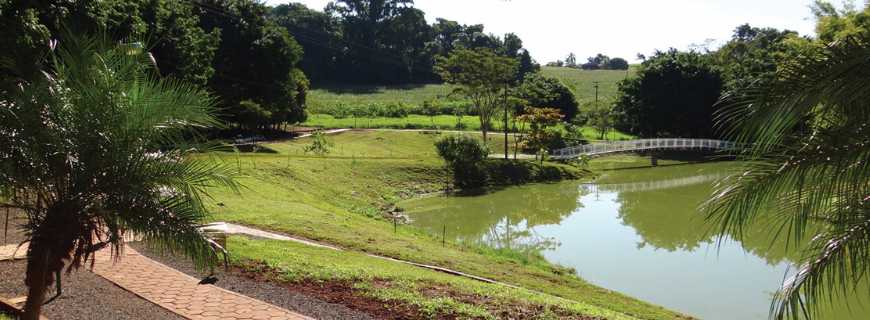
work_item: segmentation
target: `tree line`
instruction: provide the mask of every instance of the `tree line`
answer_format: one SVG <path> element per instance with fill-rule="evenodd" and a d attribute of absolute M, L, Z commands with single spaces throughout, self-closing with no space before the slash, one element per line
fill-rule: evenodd
<path fill-rule="evenodd" d="M 425 20 L 425 12 L 413 6 L 413 0 L 340 0 L 329 3 L 321 12 L 297 3 L 279 5 L 270 10 L 270 17 L 294 36 L 307 52 L 300 65 L 315 83 L 405 84 L 410 83 L 441 82 L 434 68 L 436 57 L 445 56 L 457 48 L 471 49 L 486 48 L 495 52 L 499 55 L 520 61 L 518 77 L 539 68 L 517 34 L 509 33 L 502 37 L 486 32 L 483 25 L 466 25 L 440 17 L 431 25 Z"/>
<path fill-rule="evenodd" d="M 547 63 L 546 66 L 555 67 L 564 67 L 581 69 L 586 70 L 628 70 L 630 66 L 627 60 L 619 57 L 614 57 L 612 58 L 606 55 L 600 53 L 592 57 L 588 57 L 586 63 L 578 63 L 576 55 L 574 53 L 570 53 L 564 60 L 559 60 Z"/>
<path fill-rule="evenodd" d="M 412 0 L 339 0 L 331 3 L 321 12 L 295 3 L 270 7 L 252 0 L 104 0 L 50 2 L 0 1 L 0 65 L 0 90 L 8 91 L 22 80 L 37 77 L 53 44 L 64 40 L 61 36 L 65 30 L 83 34 L 104 34 L 115 41 L 131 43 L 150 53 L 160 76 L 203 86 L 213 93 L 220 107 L 218 118 L 241 129 L 265 129 L 304 121 L 307 92 L 312 82 L 403 84 L 441 81 L 434 68 L 436 57 L 449 55 L 453 50 L 485 48 L 500 56 L 516 60 L 518 65 L 517 80 L 539 68 L 517 35 L 509 33 L 502 37 L 486 33 L 483 25 L 462 25 L 455 21 L 440 19 L 431 25 L 426 22 L 424 12 L 414 7 Z"/>
<path fill-rule="evenodd" d="M 694 50 L 684 51 L 673 49 L 658 51 L 643 60 L 637 70 L 637 76 L 619 82 L 619 93 L 611 111 L 616 129 L 644 137 L 724 137 L 727 133 L 714 130 L 714 116 L 719 109 L 718 101 L 728 92 L 756 85 L 764 85 L 775 80 L 778 66 L 781 62 L 800 55 L 811 47 L 826 43 L 822 37 L 816 40 L 793 31 L 756 27 L 746 24 L 736 27 L 729 41 L 718 49 L 701 51 Z M 820 22 L 819 35 L 828 34 L 827 28 Z M 829 18 L 821 15 L 817 18 L 821 21 Z"/>

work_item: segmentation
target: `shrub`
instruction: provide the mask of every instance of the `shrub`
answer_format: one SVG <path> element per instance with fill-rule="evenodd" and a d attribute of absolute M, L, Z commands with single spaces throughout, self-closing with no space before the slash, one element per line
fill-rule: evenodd
<path fill-rule="evenodd" d="M 476 139 L 465 135 L 459 136 L 449 136 L 438 140 L 435 144 L 439 156 L 444 159 L 454 176 L 454 184 L 460 188 L 472 188 L 484 186 L 487 178 L 482 166 L 482 162 L 489 156 L 489 151 L 485 144 Z"/>

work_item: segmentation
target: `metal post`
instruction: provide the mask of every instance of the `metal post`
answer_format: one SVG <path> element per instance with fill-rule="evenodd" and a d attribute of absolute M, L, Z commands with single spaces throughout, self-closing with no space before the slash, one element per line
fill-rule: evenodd
<path fill-rule="evenodd" d="M 443 225 L 442 238 L 442 247 L 447 246 L 445 245 L 446 241 L 446 225 Z"/>

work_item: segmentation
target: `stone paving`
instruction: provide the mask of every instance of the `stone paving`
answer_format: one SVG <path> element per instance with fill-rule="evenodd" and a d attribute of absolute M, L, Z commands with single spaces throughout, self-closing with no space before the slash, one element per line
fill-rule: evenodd
<path fill-rule="evenodd" d="M 28 247 L 26 243 L 20 247 L 16 244 L 11 244 L 13 245 L 8 245 L 0 246 L 0 261 L 7 260 L 18 259 L 22 259 L 26 258 Z"/>
<path fill-rule="evenodd" d="M 247 319 L 272 320 L 283 319 L 313 319 L 285 309 L 211 285 L 198 285 L 199 280 L 141 255 L 130 247 L 125 247 L 123 258 L 118 261 L 112 261 L 109 253 L 105 251 L 97 252 L 93 272 L 129 291 L 147 300 L 189 319 L 201 320 L 220 319 L 224 320 Z"/>

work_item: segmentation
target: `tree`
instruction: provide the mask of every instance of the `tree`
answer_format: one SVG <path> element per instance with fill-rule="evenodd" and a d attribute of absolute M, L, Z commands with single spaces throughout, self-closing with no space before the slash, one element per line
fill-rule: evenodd
<path fill-rule="evenodd" d="M 597 104 L 593 102 L 589 102 L 587 105 L 588 115 L 586 120 L 588 125 L 596 129 L 599 135 L 599 140 L 604 140 L 609 132 L 609 131 L 613 129 L 615 120 L 614 117 L 613 107 L 611 103 L 607 102 L 603 104 Z"/>
<path fill-rule="evenodd" d="M 9 80 L 8 84 L 15 84 L 20 79 L 33 77 L 35 73 L 40 71 L 51 40 L 61 34 L 61 26 L 67 26 L 83 33 L 104 33 L 112 36 L 113 40 L 119 41 L 131 38 L 149 38 L 155 40 L 149 50 L 157 60 L 161 75 L 170 76 L 201 85 L 205 85 L 214 73 L 212 62 L 220 38 L 216 31 L 206 32 L 198 26 L 199 20 L 192 3 L 183 1 L 161 0 L 137 0 L 133 1 L 108 0 L 89 2 L 85 5 L 72 1 L 0 1 L 0 38 L 8 40 L 0 43 L 0 60 L 15 66 L 14 70 L 8 68 L 0 71 L 0 82 Z"/>
<path fill-rule="evenodd" d="M 771 28 L 758 28 L 746 24 L 738 26 L 735 30 L 731 40 L 714 53 L 722 70 L 725 86 L 729 91 L 742 87 L 746 87 L 757 81 L 768 82 L 773 81 L 778 62 L 797 52 L 802 41 L 795 32 L 786 30 L 782 31 Z"/>
<path fill-rule="evenodd" d="M 682 52 L 672 49 L 664 52 L 658 52 L 641 64 L 636 77 L 624 80 L 619 85 L 619 94 L 614 108 L 617 129 L 644 137 L 685 137 L 700 138 L 713 136 L 712 118 L 714 105 L 721 95 L 722 81 L 720 73 L 711 56 L 693 52 Z"/>
<path fill-rule="evenodd" d="M 95 252 L 107 248 L 118 258 L 125 234 L 135 234 L 171 252 L 182 252 L 194 258 L 198 265 L 213 264 L 217 258 L 204 235 L 196 228 L 208 214 L 202 202 L 209 188 L 219 186 L 237 188 L 232 167 L 200 157 L 190 157 L 197 149 L 186 145 L 184 138 L 196 135 L 192 128 L 213 126 L 218 123 L 213 116 L 213 100 L 208 94 L 194 86 L 156 76 L 149 55 L 129 45 L 110 45 L 113 41 L 103 38 L 80 38 L 67 34 L 56 50 L 51 53 L 43 75 L 20 82 L 19 88 L 0 98 L 0 186 L 5 204 L 26 212 L 27 222 L 23 227 L 29 239 L 25 284 L 29 287 L 24 319 L 38 319 L 46 294 L 46 287 L 60 279 L 61 270 L 77 269 L 93 259 Z"/>
<path fill-rule="evenodd" d="M 435 145 L 439 155 L 446 163 L 452 172 L 454 177 L 454 183 L 461 188 L 470 188 L 479 187 L 485 184 L 486 180 L 486 174 L 481 167 L 481 163 L 489 156 L 489 151 L 484 143 L 466 135 L 459 136 L 449 136 L 436 141 Z"/>
<path fill-rule="evenodd" d="M 870 3 L 862 9 L 864 10 L 857 10 L 852 6 L 846 6 L 846 8 L 839 10 L 828 1 L 816 0 L 811 8 L 817 20 L 816 31 L 819 40 L 824 43 L 828 43 L 846 38 L 852 36 L 866 37 L 870 32 Z"/>
<path fill-rule="evenodd" d="M 516 88 L 515 95 L 528 102 L 529 105 L 536 106 L 545 106 L 555 108 L 564 116 L 564 121 L 568 122 L 575 118 L 579 110 L 577 101 L 573 92 L 558 79 L 545 76 L 541 74 L 531 74 Z M 522 109 L 517 111 L 522 113 Z"/>
<path fill-rule="evenodd" d="M 303 150 L 306 154 L 310 152 L 315 154 L 321 156 L 328 154 L 331 150 L 330 150 L 334 145 L 334 143 L 328 139 L 326 135 L 322 130 L 318 130 L 312 134 L 311 139 L 312 141 L 310 145 L 304 147 Z"/>
<path fill-rule="evenodd" d="M 396 83 L 402 81 L 396 78 L 397 74 L 409 79 L 407 68 L 411 61 L 416 61 L 416 57 L 407 58 L 408 52 L 401 52 L 406 49 L 422 49 L 422 43 L 419 48 L 408 47 L 407 43 L 419 40 L 421 28 L 428 28 L 421 11 L 413 8 L 414 0 L 339 0 L 327 4 L 326 13 L 340 19 L 342 26 L 342 33 L 346 51 L 341 62 L 343 80 L 361 83 Z M 407 34 L 395 28 L 398 26 L 409 27 L 411 32 Z M 405 21 L 397 22 L 398 18 Z M 428 40 L 432 36 L 426 35 Z"/>
<path fill-rule="evenodd" d="M 519 60 L 519 67 L 516 81 L 520 82 L 524 80 L 528 75 L 540 71 L 540 65 L 533 60 L 528 50 L 522 49 L 520 53 Z"/>
<path fill-rule="evenodd" d="M 301 3 L 280 4 L 269 10 L 269 17 L 279 25 L 287 30 L 304 49 L 304 55 L 299 66 L 310 79 L 312 83 L 325 82 L 336 79 L 339 75 L 339 60 L 344 50 L 344 44 L 342 38 L 341 23 L 338 18 L 331 16 L 320 11 L 310 9 Z"/>
<path fill-rule="evenodd" d="M 797 271 L 785 280 L 782 287 L 776 295 L 771 309 L 773 318 L 812 319 L 829 301 L 856 293 L 868 292 L 866 277 L 870 268 L 870 200 L 867 193 L 870 186 L 870 127 L 870 117 L 868 81 L 870 48 L 870 37 L 862 34 L 823 46 L 819 46 L 783 61 L 771 82 L 730 92 L 721 100 L 722 108 L 717 117 L 717 123 L 730 138 L 747 146 L 748 150 L 739 156 L 746 167 L 719 183 L 706 206 L 709 220 L 724 234 L 740 235 L 752 225 L 757 225 L 766 217 L 778 223 L 764 225 L 777 229 L 770 232 L 798 246 L 807 245 Z M 811 221 L 822 226 L 817 230 L 807 227 Z"/>
<path fill-rule="evenodd" d="M 527 107 L 523 115 L 519 116 L 519 122 L 528 123 L 531 131 L 525 141 L 524 149 L 530 150 L 534 150 L 537 156 L 542 160 L 548 149 L 561 139 L 560 133 L 556 131 L 548 130 L 551 127 L 561 122 L 563 117 L 559 112 L 559 110 L 554 108 L 547 108 Z"/>
<path fill-rule="evenodd" d="M 499 104 L 503 102 L 503 96 L 509 84 L 515 77 L 517 70 L 517 61 L 513 58 L 498 56 L 491 50 L 480 48 L 475 50 L 461 49 L 454 50 L 448 57 L 439 57 L 437 62 L 436 69 L 443 79 L 448 83 L 459 86 L 458 91 L 465 95 L 474 105 L 479 116 L 483 140 L 487 141 L 487 133 L 492 127 L 491 119 L 498 110 Z"/>
<path fill-rule="evenodd" d="M 305 118 L 304 109 L 308 86 L 308 80 L 297 66 L 303 54 L 302 49 L 286 30 L 267 18 L 268 9 L 264 5 L 247 0 L 205 0 L 199 2 L 198 12 L 202 28 L 210 32 L 219 30 L 221 39 L 219 49 L 214 59 L 215 75 L 209 82 L 209 88 L 218 95 L 221 103 L 225 108 L 223 120 L 239 123 L 241 110 L 240 101 L 249 100 L 256 103 L 271 114 L 268 125 L 302 122 Z"/>
<path fill-rule="evenodd" d="M 607 56 L 599 53 L 594 57 L 588 57 L 587 62 L 582 65 L 581 64 L 581 68 L 585 70 L 594 70 L 605 69 L 609 66 L 610 62 L 610 58 Z"/>
<path fill-rule="evenodd" d="M 576 56 L 574 53 L 570 53 L 567 57 L 565 61 L 565 66 L 571 68 L 576 68 L 577 66 L 577 61 Z"/>
<path fill-rule="evenodd" d="M 628 70 L 629 68 L 629 63 L 625 59 L 617 57 L 613 57 L 615 58 L 610 59 L 607 69 L 612 70 Z"/>

